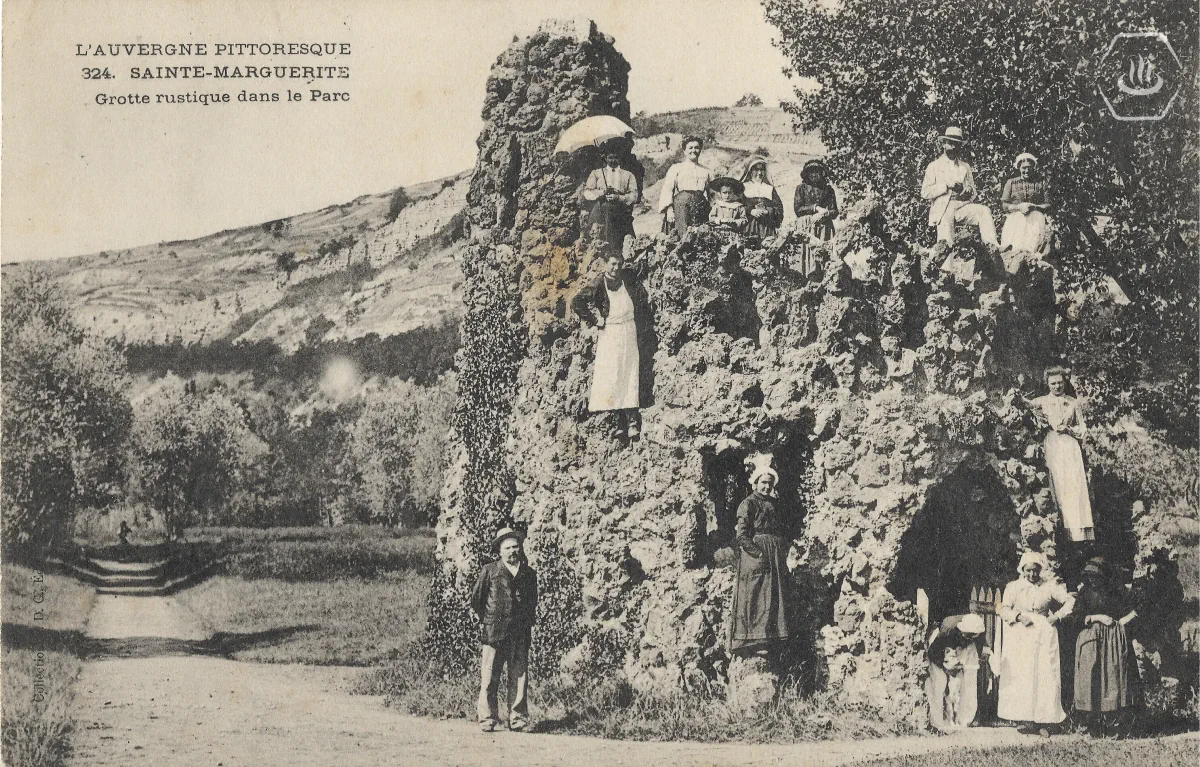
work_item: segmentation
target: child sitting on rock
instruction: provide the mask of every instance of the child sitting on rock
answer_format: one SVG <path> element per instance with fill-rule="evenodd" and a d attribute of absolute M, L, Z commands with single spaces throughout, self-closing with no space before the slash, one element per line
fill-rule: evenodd
<path fill-rule="evenodd" d="M 709 223 L 714 228 L 741 233 L 749 221 L 746 205 L 741 200 L 744 188 L 741 182 L 729 177 L 719 177 L 711 182 L 709 188 L 715 194 L 710 206 Z"/>

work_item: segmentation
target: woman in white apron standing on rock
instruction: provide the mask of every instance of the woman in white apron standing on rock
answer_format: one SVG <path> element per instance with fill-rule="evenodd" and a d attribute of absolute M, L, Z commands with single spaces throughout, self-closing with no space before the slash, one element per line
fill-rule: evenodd
<path fill-rule="evenodd" d="M 639 436 L 638 410 L 642 405 L 642 358 L 639 346 L 639 323 L 649 320 L 638 316 L 639 299 L 643 292 L 639 278 L 624 265 L 622 253 L 612 253 L 606 260 L 604 273 L 576 296 L 572 303 L 573 310 L 583 321 L 599 328 L 592 381 L 587 410 L 594 413 L 612 411 L 616 413 L 615 437 L 634 439 Z"/>
<path fill-rule="evenodd" d="M 1050 393 L 1031 401 L 1042 410 L 1050 429 L 1044 440 L 1044 457 L 1050 474 L 1053 493 L 1060 510 L 1063 524 L 1073 542 L 1095 540 L 1094 524 L 1080 442 L 1086 435 L 1087 429 L 1080 410 L 1078 399 L 1066 395 L 1067 370 L 1059 366 L 1046 369 L 1045 377 Z"/>

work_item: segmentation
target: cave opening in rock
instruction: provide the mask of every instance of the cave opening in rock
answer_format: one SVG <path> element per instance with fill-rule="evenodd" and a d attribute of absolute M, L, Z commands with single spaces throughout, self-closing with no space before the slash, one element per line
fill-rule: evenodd
<path fill-rule="evenodd" d="M 1015 575 L 1018 556 L 1019 520 L 1015 507 L 996 471 L 980 459 L 966 461 L 928 493 L 925 504 L 903 535 L 897 564 L 887 584 L 888 590 L 898 599 L 917 603 L 919 589 L 928 597 L 928 620 L 934 625 L 947 616 L 970 612 L 973 590 L 992 589 L 1000 591 Z"/>
<path fill-rule="evenodd" d="M 737 510 L 742 501 L 752 493 L 749 481 L 751 466 L 746 462 L 751 456 L 762 451 L 739 447 L 727 449 L 704 458 L 704 476 L 711 503 L 709 516 L 696 522 L 701 526 L 701 538 L 707 541 L 709 554 L 731 545 L 736 535 Z M 793 537 L 800 533 L 810 499 L 809 479 L 812 467 L 812 446 L 807 437 L 807 428 L 799 424 L 787 424 L 775 430 L 772 441 L 771 466 L 778 472 L 777 500 L 791 523 Z"/>
<path fill-rule="evenodd" d="M 1133 509 L 1138 500 L 1136 492 L 1120 477 L 1106 471 L 1092 471 L 1089 478 L 1089 487 L 1095 540 L 1072 543 L 1060 520 L 1056 530 L 1056 541 L 1061 578 L 1072 588 L 1078 584 L 1082 569 L 1090 557 L 1101 556 L 1122 575 L 1123 581 L 1131 581 L 1138 546 L 1133 527 Z"/>

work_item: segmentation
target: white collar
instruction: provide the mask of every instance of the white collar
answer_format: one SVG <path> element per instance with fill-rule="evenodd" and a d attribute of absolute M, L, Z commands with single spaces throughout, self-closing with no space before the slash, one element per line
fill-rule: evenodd
<path fill-rule="evenodd" d="M 521 564 L 518 560 L 517 566 L 511 566 L 502 560 L 501 559 L 501 564 L 509 571 L 511 575 L 515 577 L 519 571 Z"/>

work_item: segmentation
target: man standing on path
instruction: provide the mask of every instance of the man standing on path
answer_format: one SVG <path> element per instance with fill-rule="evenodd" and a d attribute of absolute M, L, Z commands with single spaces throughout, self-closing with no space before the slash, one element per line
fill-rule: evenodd
<path fill-rule="evenodd" d="M 528 725 L 527 670 L 532 626 L 535 620 L 537 597 L 536 573 L 523 561 L 521 533 L 507 527 L 500 530 L 492 544 L 498 549 L 500 560 L 483 566 L 471 593 L 470 605 L 481 620 L 481 686 L 477 709 L 480 726 L 483 732 L 493 732 L 498 724 L 497 699 L 501 671 L 507 663 L 508 669 L 507 697 L 509 712 L 509 729 L 515 732 L 524 731 Z"/>
<path fill-rule="evenodd" d="M 984 243 L 998 250 L 999 245 L 991 212 L 986 206 L 972 201 L 976 192 L 972 168 L 965 160 L 960 159 L 965 141 L 962 128 L 949 126 L 938 139 L 944 153 L 927 166 L 921 190 L 921 198 L 932 201 L 927 224 L 936 228 L 938 241 L 953 245 L 955 224 L 964 223 L 976 225 Z"/>

